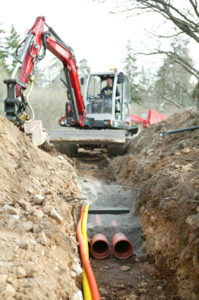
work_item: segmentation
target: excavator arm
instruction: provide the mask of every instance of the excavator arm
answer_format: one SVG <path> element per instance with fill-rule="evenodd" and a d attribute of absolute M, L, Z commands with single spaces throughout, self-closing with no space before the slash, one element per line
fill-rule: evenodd
<path fill-rule="evenodd" d="M 33 77 L 35 66 L 40 60 L 44 58 L 47 49 L 52 53 L 63 63 L 68 91 L 73 107 L 74 116 L 73 125 L 83 127 L 83 121 L 86 114 L 83 99 L 81 92 L 75 58 L 72 48 L 65 44 L 52 28 L 45 23 L 45 17 L 38 17 L 30 30 L 29 30 L 22 49 L 17 57 L 17 64 L 11 78 L 3 81 L 7 86 L 7 97 L 4 102 L 5 106 L 6 117 L 17 125 L 21 125 L 25 122 L 31 119 L 30 115 L 31 107 L 25 95 L 25 92 L 29 83 L 32 83 L 34 76 Z M 18 79 L 14 79 L 20 67 L 20 71 Z M 44 31 L 45 24 L 49 30 Z"/>

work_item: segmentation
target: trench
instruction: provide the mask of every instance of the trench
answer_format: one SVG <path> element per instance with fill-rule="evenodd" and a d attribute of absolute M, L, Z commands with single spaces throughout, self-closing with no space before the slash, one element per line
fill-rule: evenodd
<path fill-rule="evenodd" d="M 92 210 L 96 210 L 96 214 L 89 214 L 88 223 L 88 235 L 91 240 L 95 233 L 105 233 L 110 243 L 111 242 L 112 236 L 116 233 L 121 232 L 125 234 L 129 240 L 133 242 L 133 246 L 135 250 L 135 255 L 140 255 L 142 250 L 140 250 L 142 243 L 141 230 L 139 224 L 139 217 L 135 215 L 134 210 L 134 205 L 135 203 L 132 189 L 126 189 L 122 187 L 114 182 L 107 183 L 105 180 L 97 180 L 86 178 L 81 177 L 79 180 L 80 185 L 82 188 L 83 198 L 87 198 L 83 201 L 83 205 L 90 204 Z M 121 212 L 119 215 L 117 210 L 121 208 Z M 111 214 L 105 212 L 110 211 L 111 208 L 112 212 Z M 127 209 L 131 210 L 130 212 L 126 213 Z M 104 209 L 105 213 L 102 213 Z M 117 214 L 114 213 L 114 209 L 115 211 Z"/>
<path fill-rule="evenodd" d="M 169 299 L 178 299 L 175 295 L 175 286 L 170 275 L 160 271 L 150 262 L 142 251 L 143 238 L 139 222 L 139 216 L 135 214 L 136 194 L 136 189 L 122 186 L 116 183 L 112 170 L 109 167 L 109 159 L 104 150 L 91 152 L 82 150 L 74 160 L 78 169 L 79 183 L 81 187 L 83 205 L 90 204 L 90 208 L 96 212 L 88 215 L 88 236 L 91 240 L 96 233 L 101 233 L 105 234 L 111 247 L 111 251 L 109 257 L 102 260 L 98 260 L 91 257 L 90 260 L 99 288 L 101 299 Z M 121 232 L 125 234 L 134 247 L 134 253 L 131 258 L 124 260 L 120 260 L 114 257 L 111 239 L 112 239 L 113 233 Z M 120 208 L 122 213 L 117 214 L 113 213 L 111 214 L 103 213 L 102 210 L 116 210 Z M 131 211 L 127 212 L 128 208 Z"/>

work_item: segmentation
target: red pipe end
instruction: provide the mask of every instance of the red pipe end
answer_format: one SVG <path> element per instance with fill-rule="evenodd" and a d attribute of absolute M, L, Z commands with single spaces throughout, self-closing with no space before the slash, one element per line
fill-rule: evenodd
<path fill-rule="evenodd" d="M 112 238 L 113 250 L 114 256 L 119 259 L 127 259 L 131 257 L 133 253 L 133 246 L 132 244 L 123 233 L 115 233 Z"/>
<path fill-rule="evenodd" d="M 91 245 L 92 244 L 90 238 L 88 237 L 87 236 L 88 242 L 89 251 L 90 251 Z"/>
<path fill-rule="evenodd" d="M 110 253 L 111 249 L 111 248 L 105 235 L 100 233 L 99 234 L 95 234 L 93 237 L 91 247 L 91 253 L 94 258 L 99 259 L 104 259 L 108 257 Z"/>

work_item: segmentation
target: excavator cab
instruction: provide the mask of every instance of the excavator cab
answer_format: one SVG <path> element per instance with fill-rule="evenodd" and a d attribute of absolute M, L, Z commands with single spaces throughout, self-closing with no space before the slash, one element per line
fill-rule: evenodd
<path fill-rule="evenodd" d="M 89 77 L 89 80 L 87 88 L 87 92 L 85 97 L 86 101 L 86 105 L 85 105 L 87 113 L 88 114 L 111 114 L 112 110 L 112 99 L 114 95 L 113 86 L 114 82 L 114 78 L 113 76 L 105 77 L 107 76 L 97 75 L 94 74 Z M 109 81 L 110 85 L 109 87 L 105 84 Z"/>
<path fill-rule="evenodd" d="M 129 85 L 127 76 L 121 72 L 117 74 L 117 70 L 112 71 L 104 73 L 91 73 L 88 78 L 87 85 L 84 98 L 84 103 L 86 111 L 86 116 L 84 122 L 84 127 L 97 128 L 124 128 L 128 129 L 131 127 L 130 120 L 130 114 L 131 102 Z"/>

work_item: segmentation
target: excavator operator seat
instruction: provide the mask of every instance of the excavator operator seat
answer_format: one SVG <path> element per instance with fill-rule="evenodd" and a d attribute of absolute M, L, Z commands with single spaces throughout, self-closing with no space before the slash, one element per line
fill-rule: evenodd
<path fill-rule="evenodd" d="M 112 102 L 115 98 L 113 86 L 115 77 L 114 74 L 95 74 L 91 75 L 88 82 L 86 98 L 86 109 L 87 113 L 96 114 L 111 114 L 112 112 L 112 106 L 113 108 Z"/>
<path fill-rule="evenodd" d="M 87 116 L 89 118 L 96 120 L 100 122 L 106 122 L 106 120 L 111 120 L 111 122 L 115 122 L 117 119 L 117 122 L 128 121 L 129 123 L 130 117 L 129 113 L 131 102 L 130 95 L 130 91 L 127 76 L 120 72 L 118 74 L 116 70 L 111 72 L 99 73 L 91 73 L 88 77 L 87 83 L 84 100 Z"/>

